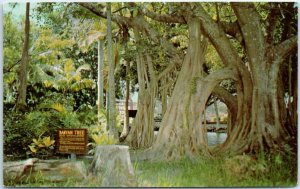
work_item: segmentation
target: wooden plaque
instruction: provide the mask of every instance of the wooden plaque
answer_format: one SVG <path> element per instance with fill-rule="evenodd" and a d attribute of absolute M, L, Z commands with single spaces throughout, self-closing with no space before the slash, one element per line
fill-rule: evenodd
<path fill-rule="evenodd" d="M 57 138 L 58 152 L 61 153 L 68 153 L 68 154 L 72 153 L 79 154 L 86 154 L 87 150 L 87 129 L 58 129 L 57 134 Z"/>

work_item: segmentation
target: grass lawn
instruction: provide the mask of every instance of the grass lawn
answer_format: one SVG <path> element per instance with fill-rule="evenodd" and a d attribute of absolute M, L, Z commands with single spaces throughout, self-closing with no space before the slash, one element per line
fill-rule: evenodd
<path fill-rule="evenodd" d="M 249 156 L 241 156 L 230 158 L 208 158 L 210 159 L 200 158 L 193 162 L 188 160 L 184 160 L 168 162 L 160 162 L 138 161 L 133 162 L 133 165 L 138 182 L 138 187 L 291 187 L 296 186 L 297 180 L 297 161 L 293 161 L 292 158 L 285 158 L 278 155 L 263 159 L 253 159 Z M 100 187 L 101 183 L 94 179 L 88 179 L 81 181 L 69 179 L 64 182 L 56 183 L 45 181 L 44 177 L 42 176 L 32 181 L 21 183 L 10 183 L 9 186 L 26 187 Z M 91 161 L 84 161 L 88 166 Z"/>
<path fill-rule="evenodd" d="M 270 164 L 264 165 L 262 170 L 258 171 L 249 169 L 243 171 L 240 165 L 236 165 L 233 169 L 223 164 L 229 160 L 219 159 L 204 159 L 194 162 L 184 160 L 176 162 L 155 162 L 157 163 L 145 162 L 136 164 L 137 168 L 137 173 L 139 182 L 139 186 L 144 187 L 264 187 L 268 186 L 279 187 L 289 187 L 296 186 L 297 176 L 289 168 L 290 166 L 281 165 Z M 254 166 L 258 169 L 262 162 L 257 162 Z"/>

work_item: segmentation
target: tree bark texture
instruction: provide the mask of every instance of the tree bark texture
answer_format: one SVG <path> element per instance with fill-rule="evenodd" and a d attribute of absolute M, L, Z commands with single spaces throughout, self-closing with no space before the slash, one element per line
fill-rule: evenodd
<path fill-rule="evenodd" d="M 155 99 L 157 92 L 157 87 L 158 89 L 156 77 L 153 68 L 152 61 L 149 55 L 144 56 L 139 51 L 137 59 L 137 67 L 139 88 L 138 103 L 138 111 L 136 116 L 133 122 L 133 125 L 130 132 L 128 136 L 128 141 L 130 142 L 130 146 L 134 148 L 149 147 L 152 145 L 154 138 L 154 117 Z"/>
<path fill-rule="evenodd" d="M 161 93 L 160 91 L 161 97 L 162 109 L 161 116 L 163 117 L 165 114 L 167 107 L 167 96 L 168 98 L 167 91 L 169 89 L 165 88 L 163 89 L 162 89 Z M 161 81 L 163 86 L 166 85 L 167 78 L 163 78 Z"/>
<path fill-rule="evenodd" d="M 26 101 L 27 81 L 27 74 L 29 57 L 28 53 L 29 49 L 29 40 L 30 24 L 30 20 L 29 16 L 30 10 L 30 3 L 26 3 L 26 9 L 25 28 L 24 43 L 20 66 L 19 71 L 19 82 L 20 82 L 18 90 L 17 107 L 17 109 L 22 110 L 22 111 L 26 109 Z"/>
<path fill-rule="evenodd" d="M 119 139 L 118 134 L 116 127 L 116 115 L 115 96 L 115 84 L 114 73 L 115 67 L 113 62 L 112 45 L 112 31 L 111 24 L 112 26 L 111 15 L 111 3 L 107 3 L 107 31 L 108 49 L 108 53 L 109 73 L 109 125 L 108 123 L 109 130 L 109 134 L 113 136 L 114 136 L 115 139 Z"/>
<path fill-rule="evenodd" d="M 126 61 L 126 87 L 125 104 L 125 121 L 122 132 L 120 136 L 120 141 L 124 141 L 126 138 L 129 132 L 129 113 L 128 108 L 129 104 L 130 90 L 130 62 L 128 61 Z"/>
<path fill-rule="evenodd" d="M 98 40 L 98 99 L 98 121 L 100 125 L 100 114 L 102 108 L 103 110 L 104 106 L 103 87 L 103 75 L 104 57 L 104 42 L 102 40 Z"/>
<path fill-rule="evenodd" d="M 205 39 L 201 38 L 200 23 L 191 19 L 189 23 L 189 32 L 190 38 L 189 43 L 188 52 L 184 60 L 183 65 L 178 77 L 174 90 L 170 99 L 170 103 L 162 120 L 157 139 L 153 145 L 144 155 L 149 159 L 178 159 L 187 154 L 188 155 L 193 156 L 202 152 L 208 154 L 206 130 L 201 123 L 201 117 L 204 108 L 200 109 L 198 100 L 195 96 L 198 90 L 195 82 L 197 78 L 201 78 L 202 72 L 202 65 L 204 58 L 204 53 L 206 46 Z"/>
<path fill-rule="evenodd" d="M 284 124 L 285 120 L 283 101 L 283 89 L 280 85 L 280 66 L 287 55 L 296 45 L 292 38 L 283 42 L 279 46 L 269 47 L 263 34 L 260 16 L 256 11 L 253 3 L 231 3 L 237 17 L 245 43 L 246 52 L 249 62 L 251 77 L 242 74 L 237 63 L 239 74 L 242 78 L 248 77 L 245 81 L 250 80 L 249 84 L 253 87 L 249 87 L 246 91 L 246 86 L 243 80 L 236 80 L 238 92 L 238 111 L 236 121 L 232 132 L 228 137 L 226 141 L 222 146 L 221 152 L 227 151 L 231 153 L 256 152 L 283 149 L 285 144 L 289 141 L 290 137 Z M 218 50 L 221 45 L 215 45 Z M 277 51 L 275 55 L 274 48 Z M 254 27 L 258 29 L 253 30 Z M 244 96 L 245 98 L 240 98 Z"/>
<path fill-rule="evenodd" d="M 152 61 L 152 57 L 146 52 L 139 50 L 137 57 L 137 67 L 139 88 L 138 111 L 136 117 L 133 122 L 133 125 L 128 137 L 127 141 L 129 141 L 131 147 L 135 148 L 146 147 L 150 147 L 154 140 L 154 119 L 155 101 L 158 91 L 158 83 L 163 80 L 166 74 L 170 74 L 176 67 L 176 65 L 181 64 L 178 62 L 178 56 L 174 56 L 174 62 L 166 67 L 160 74 L 156 75 Z M 140 38 L 140 33 L 136 30 L 134 30 L 135 38 L 139 44 Z M 139 19 L 143 21 L 142 17 Z"/>

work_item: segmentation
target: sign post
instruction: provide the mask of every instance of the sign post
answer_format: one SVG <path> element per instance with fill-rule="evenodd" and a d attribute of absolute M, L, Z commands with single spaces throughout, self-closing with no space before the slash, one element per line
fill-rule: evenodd
<path fill-rule="evenodd" d="M 57 137 L 58 151 L 60 153 L 67 154 L 71 154 L 71 158 L 72 160 L 76 160 L 76 154 L 86 154 L 87 148 L 87 129 L 58 129 L 57 133 Z"/>

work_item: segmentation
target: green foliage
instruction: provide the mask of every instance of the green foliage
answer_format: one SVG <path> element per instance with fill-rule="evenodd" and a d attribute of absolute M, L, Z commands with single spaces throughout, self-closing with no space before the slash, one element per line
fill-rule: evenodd
<path fill-rule="evenodd" d="M 4 97 L 3 102 L 6 103 L 10 104 L 14 104 L 17 96 L 16 92 L 17 86 L 17 72 L 16 72 L 19 65 L 19 62 L 21 58 L 22 48 L 22 29 L 18 26 L 22 23 L 19 21 L 15 21 L 11 12 L 10 13 L 4 14 L 3 21 L 4 26 L 3 27 L 3 46 L 4 44 L 3 51 L 4 58 L 3 73 L 4 73 L 3 78 L 3 87 L 4 91 L 3 96 Z"/>
<path fill-rule="evenodd" d="M 4 47 L 3 51 L 4 57 L 4 72 L 14 64 L 16 64 L 19 59 L 20 61 L 22 50 L 22 29 L 18 25 L 22 23 L 20 21 L 16 22 L 13 17 L 12 13 L 8 13 L 4 15 L 4 20 L 3 24 L 4 24 L 3 30 L 4 32 L 3 39 Z"/>
<path fill-rule="evenodd" d="M 76 69 L 72 60 L 71 59 L 67 59 L 64 61 L 64 65 L 56 65 L 52 66 L 48 65 L 44 65 L 36 66 L 36 71 L 39 77 L 45 88 L 52 88 L 56 89 L 56 90 L 64 93 L 69 92 L 78 92 L 78 91 L 86 88 L 90 88 L 94 87 L 95 84 L 94 84 L 93 80 L 81 77 L 81 72 L 84 70 L 88 71 L 90 70 L 90 66 L 88 64 L 84 64 L 80 66 Z"/>
<path fill-rule="evenodd" d="M 44 104 L 41 106 L 41 109 L 49 109 L 51 110 L 47 112 L 49 112 L 53 115 L 54 119 L 56 119 L 58 122 L 57 126 L 63 128 L 80 128 L 83 126 L 79 120 L 79 116 L 78 113 L 69 110 L 61 104 L 59 103 L 56 103 L 52 104 Z"/>
<path fill-rule="evenodd" d="M 92 134 L 92 138 L 94 142 L 94 145 L 110 145 L 118 143 L 116 142 L 118 141 L 114 139 L 112 135 L 111 137 L 108 132 L 109 131 L 103 131 L 99 134 Z"/>
<path fill-rule="evenodd" d="M 212 45 L 208 45 L 206 54 L 205 55 L 205 66 L 209 69 L 204 71 L 208 71 L 206 72 L 210 73 L 212 72 L 220 69 L 223 68 L 222 60 L 220 58 L 218 54 Z"/>
<path fill-rule="evenodd" d="M 93 107 L 89 105 L 85 106 L 81 106 L 81 108 L 77 110 L 78 119 L 81 123 L 85 125 L 85 127 L 90 127 L 96 123 L 97 123 L 97 107 L 95 106 Z"/>
<path fill-rule="evenodd" d="M 39 35 L 34 44 L 35 48 L 35 55 L 36 61 L 40 64 L 45 64 L 54 65 L 59 63 L 60 61 L 65 59 L 66 55 L 64 52 L 66 48 L 70 48 L 71 46 L 75 44 L 75 41 L 71 39 L 64 39 L 59 35 L 55 34 L 51 29 L 41 29 Z"/>
<path fill-rule="evenodd" d="M 40 135 L 38 139 L 32 139 L 33 143 L 30 144 L 32 145 L 28 145 L 29 149 L 30 149 L 30 153 L 34 156 L 38 154 L 49 155 L 52 153 L 53 153 L 55 140 L 51 140 L 50 136 L 46 136 L 42 138 Z"/>
<path fill-rule="evenodd" d="M 58 112 L 73 112 L 74 110 L 74 105 L 75 101 L 73 95 L 68 95 L 70 94 L 65 95 L 59 92 L 55 91 L 48 91 L 38 98 L 34 105 L 34 110 L 39 110 L 43 111 L 50 110 L 54 110 Z"/>
<path fill-rule="evenodd" d="M 23 157 L 23 159 L 26 155 L 27 147 L 28 149 L 27 145 L 31 143 L 31 139 L 36 137 L 34 134 L 34 130 L 35 128 L 30 125 L 23 125 L 21 119 L 22 121 L 25 117 L 26 116 L 19 113 L 9 112 L 11 113 L 5 113 L 4 111 L 3 133 L 3 147 L 4 152 L 3 152 L 6 156 L 9 155 L 13 158 Z"/>
<path fill-rule="evenodd" d="M 92 141 L 88 145 L 91 149 L 89 152 L 89 154 L 93 154 L 96 146 L 99 145 L 107 145 L 116 144 L 118 141 L 113 137 L 115 136 L 110 135 L 108 130 L 107 129 L 108 120 L 107 113 L 104 109 L 101 109 L 101 110 L 97 117 L 96 116 L 96 120 L 94 116 L 94 124 L 89 126 L 88 129 L 89 136 Z M 119 116 L 117 116 L 116 123 L 116 127 L 119 133 L 120 131 L 121 133 L 121 122 L 119 118 Z"/>
<path fill-rule="evenodd" d="M 55 125 L 58 123 L 51 112 L 37 111 L 33 111 L 26 114 L 24 120 L 21 120 L 20 123 L 22 126 L 26 128 L 34 126 L 34 130 L 32 130 L 34 137 L 35 138 L 39 136 L 43 133 L 47 132 L 47 134 L 48 134 L 52 133 L 52 137 L 55 129 Z"/>
<path fill-rule="evenodd" d="M 94 126 L 89 129 L 90 137 L 92 138 L 93 142 L 91 142 L 87 145 L 91 147 L 91 150 L 87 153 L 91 154 L 94 154 L 96 146 L 101 145 L 109 145 L 116 144 L 118 141 L 113 137 L 115 136 L 110 135 L 106 128 L 100 125 L 101 126 Z"/>
<path fill-rule="evenodd" d="M 87 128 L 95 120 L 96 114 L 92 111 L 85 116 L 86 112 L 73 112 L 70 108 L 66 107 L 59 103 L 52 103 L 47 104 L 45 103 L 40 105 L 38 110 L 36 110 L 23 114 L 24 115 L 15 113 L 11 114 L 6 113 L 4 117 L 4 154 L 9 155 L 15 155 L 13 156 L 21 155 L 25 156 L 28 146 L 31 142 L 32 138 L 37 138 L 43 134 L 53 138 L 55 137 L 58 128 Z"/>
<path fill-rule="evenodd" d="M 60 119 L 62 123 L 65 128 L 80 128 L 84 125 L 81 125 L 80 120 L 79 122 L 78 116 L 75 112 L 71 112 L 66 114 L 61 115 Z"/>

